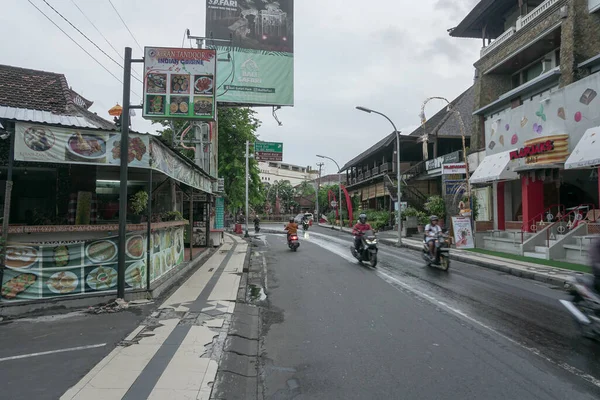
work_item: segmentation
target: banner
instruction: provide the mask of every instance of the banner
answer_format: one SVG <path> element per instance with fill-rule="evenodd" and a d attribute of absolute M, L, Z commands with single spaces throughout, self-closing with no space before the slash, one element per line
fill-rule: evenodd
<path fill-rule="evenodd" d="M 117 252 L 118 236 L 98 239 L 93 239 L 75 243 L 55 244 L 45 244 L 9 242 L 7 248 L 7 256 L 1 289 L 1 301 L 5 302 L 53 298 L 59 296 L 85 294 L 117 290 L 118 257 Z M 150 278 L 152 283 L 184 262 L 183 226 L 169 228 L 156 230 L 151 235 L 151 259 Z M 145 232 L 133 232 L 127 234 L 126 246 L 125 277 L 126 289 L 145 289 L 147 282 L 147 238 Z"/>
<path fill-rule="evenodd" d="M 224 198 L 222 197 L 217 197 L 215 200 L 215 223 L 214 228 L 217 229 L 224 229 Z"/>
<path fill-rule="evenodd" d="M 146 47 L 144 61 L 144 98 L 143 117 L 147 119 L 167 118 L 171 119 L 176 118 L 210 120 L 215 119 L 215 96 L 216 51 L 211 49 L 170 48 Z"/>
<path fill-rule="evenodd" d="M 212 43 L 217 51 L 217 101 L 250 105 L 269 105 L 292 106 L 294 101 L 293 78 L 294 61 L 293 56 L 294 39 L 293 30 L 293 0 L 265 1 L 241 0 L 207 0 L 206 21 L 206 36 L 220 40 Z"/>
<path fill-rule="evenodd" d="M 119 166 L 121 162 L 120 145 L 120 133 L 107 131 L 71 129 L 67 128 L 23 123 L 17 123 L 15 130 L 15 160 L 19 161 L 76 164 L 112 165 Z M 143 167 L 148 168 L 150 158 L 149 135 L 129 134 L 129 151 L 128 158 L 130 167 Z"/>
<path fill-rule="evenodd" d="M 474 242 L 473 233 L 471 227 L 471 218 L 467 217 L 452 217 L 452 222 L 454 235 L 454 239 L 455 245 L 457 249 L 463 249 L 474 248 Z"/>

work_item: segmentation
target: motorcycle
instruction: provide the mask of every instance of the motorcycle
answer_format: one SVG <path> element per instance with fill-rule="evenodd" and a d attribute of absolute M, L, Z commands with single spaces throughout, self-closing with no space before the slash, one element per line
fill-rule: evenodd
<path fill-rule="evenodd" d="M 573 295 L 572 301 L 564 300 L 559 300 L 562 305 L 571 313 L 579 327 L 582 336 L 591 339 L 600 340 L 600 295 L 593 290 L 594 284 L 594 277 L 581 274 L 576 274 L 567 280 L 568 291 Z"/>
<path fill-rule="evenodd" d="M 427 266 L 441 269 L 445 271 L 449 269 L 450 265 L 449 250 L 449 237 L 446 232 L 442 231 L 442 232 L 436 234 L 434 247 L 435 246 L 434 252 L 435 256 L 433 260 L 430 257 L 430 253 L 429 246 L 425 237 L 423 241 L 422 255 L 423 259 L 427 262 Z"/>
<path fill-rule="evenodd" d="M 368 262 L 372 268 L 376 267 L 378 261 L 377 257 L 378 251 L 377 243 L 377 239 L 373 231 L 369 230 L 364 232 L 360 237 L 361 243 L 357 252 L 354 245 L 351 246 L 351 250 L 352 254 L 361 264 L 364 262 Z M 353 232 L 355 238 L 357 237 L 356 232 Z"/>
<path fill-rule="evenodd" d="M 260 224 L 259 222 L 255 222 L 254 225 L 254 227 L 255 233 L 259 233 L 260 229 Z"/>
<path fill-rule="evenodd" d="M 300 243 L 299 242 L 298 235 L 296 234 L 288 234 L 287 237 L 288 246 L 292 251 L 296 252 L 299 247 Z"/>
<path fill-rule="evenodd" d="M 302 222 L 303 228 L 303 230 L 306 231 L 308 230 L 310 225 L 308 221 L 304 221 Z"/>

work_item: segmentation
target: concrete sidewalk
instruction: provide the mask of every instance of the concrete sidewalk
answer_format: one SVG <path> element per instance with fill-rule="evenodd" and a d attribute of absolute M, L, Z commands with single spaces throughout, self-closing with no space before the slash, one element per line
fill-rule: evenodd
<path fill-rule="evenodd" d="M 148 318 L 122 341 L 118 346 L 75 385 L 64 394 L 60 399 L 102 400 L 143 399 L 209 399 L 217 374 L 218 365 L 223 349 L 223 341 L 219 339 L 226 336 L 236 304 L 237 294 L 248 250 L 248 242 L 226 233 L 224 243 L 219 251 L 215 253 Z"/>
<path fill-rule="evenodd" d="M 564 286 L 568 277 L 573 275 L 574 271 L 515 260 L 489 255 L 474 253 L 464 250 L 450 249 L 450 259 L 482 267 L 496 270 L 520 277 L 525 278 L 560 286 Z M 379 241 L 384 244 L 392 246 L 396 246 L 398 241 L 396 232 L 388 231 L 378 233 Z M 422 247 L 422 241 L 417 239 L 409 238 L 402 238 L 402 246 L 414 250 L 421 251 Z M 339 231 L 341 227 L 324 224 L 319 224 L 321 227 L 333 229 Z M 352 232 L 351 228 L 344 227 L 342 231 L 348 233 Z"/>

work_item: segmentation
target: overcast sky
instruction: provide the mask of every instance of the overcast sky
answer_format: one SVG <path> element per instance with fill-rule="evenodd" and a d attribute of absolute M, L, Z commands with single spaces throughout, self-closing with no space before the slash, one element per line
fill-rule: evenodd
<path fill-rule="evenodd" d="M 343 164 L 392 131 L 388 122 L 380 117 L 356 111 L 355 105 L 363 105 L 384 112 L 406 133 L 418 126 L 421 103 L 429 96 L 443 96 L 451 100 L 472 84 L 474 71 L 472 65 L 477 60 L 481 41 L 473 39 L 456 39 L 449 36 L 446 29 L 456 26 L 477 0 L 424 0 L 420 1 L 394 0 L 302 0 L 295 3 L 295 107 L 282 109 L 277 113 L 284 126 L 277 126 L 270 109 L 258 109 L 262 125 L 258 132 L 261 140 L 284 142 L 284 162 L 315 166 L 317 153 L 328 155 Z M 76 91 L 94 102 L 91 110 L 108 119 L 107 110 L 122 99 L 122 85 L 73 43 L 26 0 L 4 2 L 0 15 L 1 63 L 65 74 L 70 86 Z M 141 46 L 181 46 L 185 29 L 190 29 L 192 35 L 205 35 L 205 0 L 170 3 L 163 0 L 111 0 Z M 133 47 L 134 58 L 143 56 L 141 51 L 107 0 L 46 0 L 111 56 L 120 62 L 124 46 Z M 31 0 L 115 75 L 122 79 L 122 70 L 88 42 L 45 4 L 43 0 Z M 139 131 L 153 131 L 154 127 L 137 113 L 133 120 L 133 128 Z M 75 6 L 74 1 L 119 52 L 114 51 Z M 425 111 L 430 118 L 443 104 L 432 102 Z M 134 79 L 132 89 L 137 95 L 142 93 L 141 84 Z M 335 173 L 335 166 L 326 163 L 325 173 Z M 141 97 L 132 93 L 132 102 L 139 103 Z M 141 75 L 141 64 L 133 67 Z"/>

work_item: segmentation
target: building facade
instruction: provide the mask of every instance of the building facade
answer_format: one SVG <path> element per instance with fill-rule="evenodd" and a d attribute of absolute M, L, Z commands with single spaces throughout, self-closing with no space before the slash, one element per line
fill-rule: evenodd
<path fill-rule="evenodd" d="M 536 1 L 482 0 L 449 34 L 455 37 L 478 38 L 483 41 L 480 57 L 475 63 L 474 149 L 485 149 L 485 156 L 472 176 L 471 184 L 491 187 L 493 195 L 493 229 L 520 231 L 508 245 L 501 245 L 502 240 L 483 239 L 484 247 L 514 251 L 516 244 L 522 253 L 543 258 L 551 257 L 553 244 L 546 240 L 546 246 L 530 246 L 527 241 L 537 235 L 531 234 L 550 226 L 570 226 L 555 234 L 568 234 L 574 225 L 570 219 L 587 219 L 595 223 L 596 217 L 590 219 L 589 214 L 599 203 L 597 175 L 593 158 L 585 161 L 579 146 L 600 124 L 600 103 L 596 96 L 600 88 L 600 14 L 597 0 L 554 0 Z M 512 237 L 499 235 L 509 242 Z M 580 162 L 572 164 L 575 157 Z"/>
<path fill-rule="evenodd" d="M 286 180 L 290 182 L 292 186 L 296 186 L 306 181 L 314 181 L 318 176 L 318 170 L 314 169 L 309 166 L 304 167 L 295 165 L 278 162 L 259 162 L 260 175 L 261 182 L 268 184 L 272 184 L 278 181 L 284 181 Z"/>

